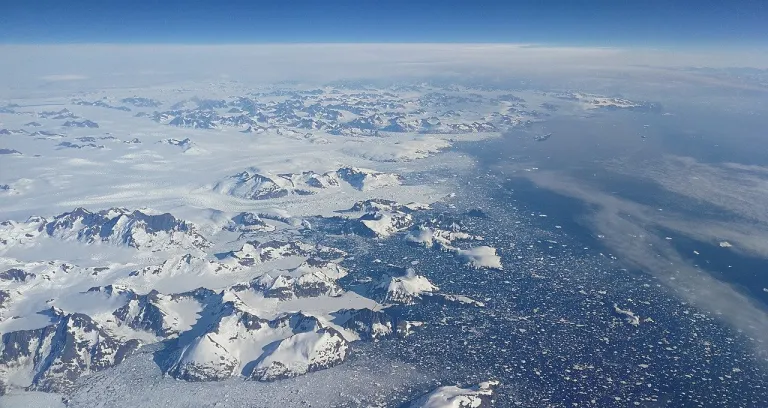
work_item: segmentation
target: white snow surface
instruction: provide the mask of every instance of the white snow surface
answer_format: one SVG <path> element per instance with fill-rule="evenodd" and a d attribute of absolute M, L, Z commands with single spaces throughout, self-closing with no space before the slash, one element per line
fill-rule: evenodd
<path fill-rule="evenodd" d="M 260 379 L 276 379 L 294 377 L 322 368 L 327 368 L 342 362 L 346 358 L 349 346 L 346 340 L 335 330 L 324 329 L 310 332 L 298 333 L 281 341 L 276 348 L 267 352 L 255 367 L 254 372 Z"/>

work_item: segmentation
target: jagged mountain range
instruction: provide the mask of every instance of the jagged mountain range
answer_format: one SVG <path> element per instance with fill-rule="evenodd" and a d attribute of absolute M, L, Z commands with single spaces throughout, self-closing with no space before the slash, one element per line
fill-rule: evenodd
<path fill-rule="evenodd" d="M 97 293 L 111 299 L 119 299 L 122 303 L 108 315 L 92 318 L 82 313 L 70 313 L 54 307 L 40 313 L 52 322 L 40 329 L 11 331 L 3 334 L 0 355 L 0 384 L 6 392 L 19 375 L 32 379 L 29 389 L 66 392 L 78 377 L 119 363 L 145 342 L 164 341 L 166 346 L 159 353 L 163 370 L 178 378 L 193 381 L 212 381 L 239 375 L 261 381 L 269 381 L 298 375 L 328 367 L 344 361 L 350 351 L 350 344 L 360 339 L 377 339 L 397 333 L 396 320 L 382 312 L 374 312 L 367 309 L 338 311 L 332 320 L 299 312 L 284 312 L 273 318 L 261 318 L 239 299 L 247 293 L 254 293 L 281 301 L 304 297 L 318 299 L 339 296 L 344 292 L 333 279 L 316 269 L 309 274 L 300 266 L 298 277 L 264 275 L 250 282 L 235 285 L 221 292 L 203 288 L 177 294 L 163 294 L 153 290 L 146 294 L 138 294 L 126 286 L 113 285 L 90 288 L 85 294 Z M 25 281 L 28 275 L 15 269 L 3 275 L 16 282 Z M 387 331 L 381 333 L 377 326 L 386 321 Z"/>
<path fill-rule="evenodd" d="M 47 236 L 63 240 L 74 240 L 86 243 L 102 243 L 114 245 L 123 245 L 137 249 L 155 251 L 174 247 L 203 249 L 210 246 L 210 242 L 198 232 L 192 224 L 179 220 L 169 213 L 159 214 L 150 214 L 137 210 L 131 211 L 124 208 L 113 208 L 93 213 L 83 208 L 77 208 L 72 211 L 61 214 L 50 220 L 42 217 L 33 216 L 23 223 L 8 221 L 0 222 L 0 248 L 12 245 L 29 243 L 41 236 Z"/>
<path fill-rule="evenodd" d="M 253 200 L 265 200 L 285 197 L 291 195 L 313 195 L 322 190 L 340 187 L 343 182 L 360 191 L 368 191 L 387 186 L 396 186 L 402 183 L 402 178 L 398 174 L 378 172 L 374 170 L 351 167 L 344 167 L 337 170 L 320 173 L 309 171 L 298 173 L 287 173 L 272 175 L 258 173 L 258 169 L 249 169 L 220 181 L 212 189 L 220 193 Z"/>
<path fill-rule="evenodd" d="M 19 378 L 28 378 L 30 390 L 68 392 L 79 377 L 120 363 L 144 344 L 163 342 L 157 358 L 162 369 L 171 376 L 191 381 L 211 381 L 237 376 L 265 382 L 292 377 L 339 364 L 347 358 L 355 341 L 376 341 L 394 335 L 407 336 L 422 323 L 399 320 L 385 310 L 365 307 L 313 314 L 291 309 L 290 303 L 305 298 L 321 303 L 346 296 L 347 290 L 337 282 L 349 272 L 338 263 L 347 254 L 335 248 L 296 241 L 250 240 L 236 250 L 219 254 L 213 261 L 190 254 L 174 255 L 157 265 L 135 269 L 116 284 L 90 287 L 82 296 L 100 296 L 115 308 L 94 316 L 51 306 L 38 314 L 49 322 L 44 327 L 4 331 L 0 353 L 0 384 L 3 391 L 19 386 Z M 91 245 L 104 244 L 122 246 L 141 251 L 157 251 L 172 248 L 205 249 L 211 244 L 193 225 L 168 214 L 152 214 L 143 211 L 115 208 L 95 212 L 81 208 L 50 218 L 32 217 L 23 223 L 7 221 L 0 225 L 4 248 L 29 245 L 44 237 Z M 395 268 L 392 273 L 354 291 L 384 304 L 408 305 L 424 301 L 483 307 L 483 303 L 460 295 L 444 294 L 427 279 L 411 270 Z M 52 262 L 9 268 L 0 274 L 0 315 L 11 317 L 14 307 L 42 279 L 53 282 L 67 277 L 108 274 L 111 268 L 83 268 L 69 263 Z M 255 278 L 217 291 L 201 287 L 187 292 L 165 294 L 153 289 L 143 294 L 131 288 L 134 280 L 191 276 L 233 275 L 254 266 L 291 258 L 304 259 L 296 268 L 260 274 Z M 365 215 L 386 212 L 407 215 L 430 207 L 420 204 L 403 205 L 390 200 L 370 200 L 358 202 L 343 213 L 354 215 L 345 223 L 365 223 Z M 230 226 L 263 228 L 268 225 L 255 213 L 242 213 L 232 218 Z M 271 300 L 278 308 L 265 316 L 248 304 L 255 299 Z M 432 239 L 440 242 L 471 237 L 458 232 L 433 232 Z"/>
<path fill-rule="evenodd" d="M 347 358 L 355 341 L 373 341 L 396 335 L 406 336 L 422 323 L 398 320 L 384 310 L 340 308 L 329 314 L 314 315 L 288 309 L 272 317 L 263 317 L 246 302 L 254 296 L 287 305 L 296 299 L 314 299 L 318 302 L 344 296 L 347 292 L 337 281 L 349 273 L 338 263 L 346 254 L 336 248 L 293 241 L 247 241 L 239 250 L 221 254 L 219 262 L 190 255 L 175 255 L 158 265 L 136 269 L 118 284 L 90 287 L 81 296 L 100 296 L 115 309 L 93 316 L 52 306 L 38 314 L 50 323 L 39 328 L 3 331 L 0 353 L 0 383 L 4 392 L 19 385 L 19 378 L 30 379 L 26 389 L 60 392 L 68 392 L 79 377 L 119 364 L 145 343 L 161 342 L 165 345 L 158 353 L 164 371 L 175 377 L 192 381 L 211 381 L 236 376 L 262 381 L 287 378 L 339 364 Z M 4 248 L 29 244 L 42 237 L 73 241 L 85 245 L 109 244 L 150 251 L 178 247 L 206 248 L 210 243 L 194 226 L 169 214 L 151 215 L 144 211 L 116 208 L 95 212 L 78 208 L 51 218 L 32 217 L 24 223 L 4 222 L 2 232 Z M 251 281 L 235 284 L 219 291 L 203 288 L 181 293 L 164 294 L 154 290 L 141 294 L 130 287 L 132 280 L 177 276 L 231 274 L 248 267 L 291 257 L 305 259 L 297 267 L 278 273 L 263 273 Z M 0 273 L 0 294 L 6 316 L 13 312 L 12 305 L 43 280 L 52 282 L 67 277 L 108 274 L 110 268 L 84 268 L 68 263 L 50 262 L 10 268 Z M 436 296 L 437 288 L 426 281 L 427 290 L 407 277 L 396 277 L 386 289 L 380 285 L 369 294 L 391 303 L 408 304 L 428 296 Z M 357 203 L 352 209 L 410 208 L 391 201 L 381 200 Z M 231 222 L 245 226 L 262 225 L 256 214 L 239 214 Z"/>

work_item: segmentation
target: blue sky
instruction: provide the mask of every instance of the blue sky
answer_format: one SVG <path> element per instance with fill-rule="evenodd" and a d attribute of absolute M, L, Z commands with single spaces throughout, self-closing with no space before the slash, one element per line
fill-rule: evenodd
<path fill-rule="evenodd" d="M 625 1 L 621 0 L 501 1 L 401 1 L 308 1 L 304 0 L 284 1 L 232 1 L 168 0 L 164 1 L 2 0 L 0 7 L 0 43 L 195 43 L 396 42 L 503 42 L 544 44 L 616 46 L 623 45 L 658 46 L 699 45 L 766 45 L 768 39 L 768 1 L 763 0 L 648 0 Z"/>

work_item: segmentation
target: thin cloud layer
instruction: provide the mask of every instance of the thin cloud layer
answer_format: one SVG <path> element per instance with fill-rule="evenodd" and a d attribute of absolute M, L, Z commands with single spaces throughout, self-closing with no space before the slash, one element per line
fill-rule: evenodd
<path fill-rule="evenodd" d="M 756 340 L 756 345 L 763 351 L 768 352 L 768 310 L 730 284 L 716 279 L 707 272 L 695 266 L 681 256 L 670 243 L 655 233 L 656 227 L 666 228 L 690 235 L 709 238 L 728 229 L 722 225 L 714 228 L 696 227 L 694 222 L 676 221 L 683 216 L 660 215 L 656 210 L 601 191 L 562 174 L 551 172 L 537 172 L 527 176 L 538 186 L 566 196 L 581 200 L 591 205 L 596 210 L 587 217 L 588 226 L 605 237 L 605 244 L 619 256 L 621 260 L 651 274 L 680 296 L 684 300 L 721 317 L 726 322 Z M 728 239 L 745 244 L 742 234 L 729 234 Z M 764 248 L 755 248 L 757 252 L 762 252 Z"/>
<path fill-rule="evenodd" d="M 54 82 L 59 81 L 71 81 L 84 80 L 88 78 L 87 76 L 75 74 L 53 74 L 51 75 L 45 75 L 39 78 L 42 80 Z"/>
<path fill-rule="evenodd" d="M 282 80 L 321 81 L 342 79 L 444 75 L 476 75 L 507 76 L 520 74 L 557 76 L 567 72 L 594 73 L 598 70 L 646 71 L 651 67 L 708 66 L 739 66 L 768 67 L 768 54 L 753 51 L 668 50 L 585 47 L 551 47 L 526 44 L 274 44 L 252 45 L 100 45 L 0 45 L 0 57 L 16 63 L 0 66 L 1 86 L 17 88 L 38 86 L 40 81 L 58 81 L 90 78 L 94 86 L 140 85 L 150 81 L 166 81 L 226 77 L 242 81 L 265 83 Z"/>

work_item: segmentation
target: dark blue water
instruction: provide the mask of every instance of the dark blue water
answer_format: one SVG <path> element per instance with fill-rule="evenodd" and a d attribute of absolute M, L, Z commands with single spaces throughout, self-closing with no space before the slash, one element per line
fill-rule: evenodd
<path fill-rule="evenodd" d="M 507 182 L 502 189 L 493 175 L 474 179 L 466 194 L 472 199 L 456 203 L 456 208 L 439 208 L 431 214 L 422 214 L 423 219 L 432 219 L 448 211 L 451 218 L 459 217 L 469 231 L 485 235 L 487 244 L 500 249 L 505 270 L 470 270 L 449 254 L 425 248 L 414 248 L 395 238 L 368 245 L 363 240 L 351 265 L 352 276 L 376 276 L 385 272 L 373 262 L 374 258 L 406 267 L 417 260 L 415 268 L 447 293 L 461 293 L 487 303 L 485 308 L 449 306 L 426 302 L 414 307 L 393 309 L 401 318 L 424 321 L 429 325 L 411 337 L 374 344 L 360 344 L 355 351 L 372 359 L 379 355 L 394 357 L 434 373 L 442 384 L 468 384 L 493 378 L 502 381 L 496 406 L 596 406 L 601 407 L 634 406 L 768 406 L 766 367 L 753 356 L 750 342 L 712 316 L 683 303 L 647 274 L 625 269 L 579 219 L 591 207 L 520 180 Z M 627 323 L 614 309 L 615 304 L 640 316 L 641 323 L 636 327 Z M 469 209 L 481 208 L 489 218 L 462 217 Z M 400 397 L 404 400 L 425 390 L 415 390 Z"/>
<path fill-rule="evenodd" d="M 447 383 L 467 383 L 495 377 L 503 382 L 497 406 L 732 406 L 755 407 L 768 406 L 768 365 L 751 340 L 713 315 L 686 304 L 644 270 L 622 263 L 589 222 L 596 206 L 537 186 L 518 170 L 511 173 L 509 163 L 524 163 L 528 166 L 563 173 L 598 190 L 635 203 L 698 218 L 701 222 L 739 220 L 741 215 L 664 189 L 655 181 L 609 171 L 603 165 L 615 159 L 637 164 L 666 154 L 691 156 L 702 162 L 734 162 L 763 165 L 766 157 L 745 145 L 754 135 L 745 133 L 742 142 L 725 149 L 716 149 L 722 141 L 722 127 L 710 125 L 711 117 L 693 129 L 679 130 L 681 118 L 653 117 L 618 112 L 609 115 L 547 123 L 543 129 L 509 134 L 506 138 L 459 147 L 479 159 L 482 176 L 472 175 L 472 183 L 459 195 L 473 198 L 451 210 L 460 213 L 479 206 L 490 217 L 465 220 L 470 231 L 483 231 L 488 243 L 500 249 L 505 271 L 470 270 L 448 256 L 391 242 L 379 247 L 374 257 L 398 262 L 419 259 L 419 269 L 446 292 L 464 293 L 488 303 L 485 309 L 459 309 L 427 304 L 404 311 L 408 318 L 436 322 L 400 347 L 401 358 L 441 372 Z M 673 248 L 705 272 L 765 302 L 768 275 L 764 274 L 768 262 L 656 228 L 649 232 L 672 237 Z M 615 311 L 614 305 L 641 317 L 636 328 Z M 549 141 L 537 142 L 530 135 L 544 130 L 556 134 Z M 703 255 L 692 254 L 695 247 Z"/>
<path fill-rule="evenodd" d="M 731 222 L 754 223 L 743 215 L 723 207 L 665 189 L 658 180 L 632 175 L 632 166 L 645 166 L 669 155 L 690 157 L 701 163 L 735 163 L 763 166 L 768 165 L 768 143 L 764 143 L 764 130 L 768 124 L 768 115 L 757 113 L 745 116 L 712 108 L 677 107 L 674 117 L 628 112 L 606 112 L 587 119 L 575 118 L 553 120 L 537 126 L 555 133 L 547 142 L 535 142 L 528 131 L 512 132 L 503 139 L 465 146 L 466 150 L 475 155 L 489 173 L 506 180 L 504 186 L 518 190 L 517 198 L 532 208 L 547 208 L 549 212 L 559 212 L 562 218 L 571 219 L 587 230 L 580 234 L 588 238 L 598 233 L 584 222 L 586 204 L 561 196 L 547 196 L 526 179 L 526 173 L 504 171 L 505 164 L 520 162 L 567 176 L 592 189 L 653 209 L 661 208 L 671 214 L 679 214 L 689 221 L 705 224 L 709 222 Z M 674 237 L 671 243 L 679 252 L 716 278 L 734 285 L 768 306 L 768 291 L 768 259 L 717 246 L 652 225 L 650 232 L 662 237 Z M 689 257 L 697 248 L 707 259 Z M 624 166 L 622 173 L 615 172 L 613 166 Z"/>
<path fill-rule="evenodd" d="M 399 359 L 434 375 L 438 384 L 471 384 L 490 379 L 501 380 L 496 407 L 586 406 L 591 407 L 768 407 L 768 362 L 757 351 L 754 340 L 724 323 L 720 318 L 684 302 L 648 272 L 622 261 L 590 222 L 598 206 L 535 185 L 520 168 L 533 167 L 565 175 L 603 193 L 652 208 L 662 208 L 707 222 L 737 220 L 742 216 L 664 189 L 658 182 L 605 169 L 609 162 L 641 163 L 664 154 L 691 155 L 702 161 L 760 164 L 765 158 L 743 145 L 712 152 L 721 128 L 704 122 L 681 130 L 680 118 L 614 112 L 608 115 L 552 121 L 528 131 L 514 132 L 501 139 L 457 146 L 480 161 L 479 171 L 468 175 L 454 202 L 418 215 L 420 222 L 441 219 L 461 222 L 469 233 L 485 235 L 484 245 L 497 247 L 505 270 L 470 269 L 451 254 L 408 245 L 399 237 L 376 241 L 344 237 L 337 243 L 354 253 L 349 280 L 380 277 L 388 272 L 384 264 L 412 266 L 447 293 L 464 294 L 487 304 L 482 308 L 423 302 L 413 307 L 389 309 L 397 318 L 427 322 L 426 326 L 408 338 L 356 344 L 355 354 L 375 362 L 378 356 Z M 648 232 L 670 237 L 674 249 L 705 272 L 765 301 L 766 261 L 657 228 Z M 392 396 L 391 404 L 395 406 L 428 390 L 416 389 Z M 616 308 L 633 312 L 641 323 L 632 325 Z M 542 132 L 554 132 L 551 139 L 537 143 L 532 136 Z M 705 140 L 700 147 L 690 148 L 689 140 Z M 473 217 L 467 213 L 479 209 L 488 217 Z"/>

